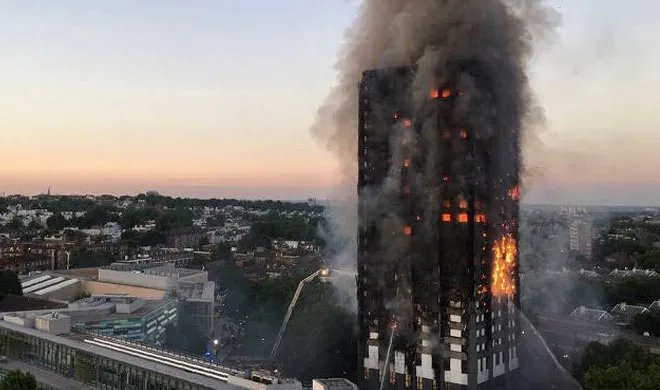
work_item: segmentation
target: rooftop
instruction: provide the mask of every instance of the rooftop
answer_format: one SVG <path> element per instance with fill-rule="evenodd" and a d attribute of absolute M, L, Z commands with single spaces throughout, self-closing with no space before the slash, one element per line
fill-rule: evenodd
<path fill-rule="evenodd" d="M 203 283 L 185 282 L 179 282 L 178 292 L 188 300 L 201 300 L 210 301 L 214 299 L 215 291 L 215 282 L 208 281 Z"/>
<path fill-rule="evenodd" d="M 314 384 L 313 388 L 317 388 L 316 384 L 320 385 L 323 389 L 330 390 L 358 390 L 358 387 L 350 381 L 346 379 L 342 378 L 330 378 L 326 379 L 314 379 Z"/>
<path fill-rule="evenodd" d="M 147 300 L 141 308 L 131 313 L 118 313 L 111 308 L 112 312 L 109 313 L 103 310 L 94 310 L 80 311 L 75 314 L 71 314 L 73 323 L 104 321 L 115 321 L 119 320 L 143 317 L 149 313 L 155 310 L 160 306 L 166 303 L 168 301 L 154 300 Z M 115 303 L 110 303 L 106 305 L 114 307 Z"/>
<path fill-rule="evenodd" d="M 622 270 L 616 269 L 610 272 L 609 276 L 620 277 L 655 277 L 659 275 L 655 270 L 647 270 L 634 268 L 631 270 Z"/>
<path fill-rule="evenodd" d="M 89 353 L 93 355 L 102 356 L 117 361 L 121 361 L 134 366 L 141 367 L 160 374 L 180 379 L 192 383 L 197 383 L 203 386 L 214 389 L 240 389 L 240 387 L 230 384 L 224 381 L 193 373 L 187 371 L 174 364 L 164 364 L 147 358 L 148 354 L 143 358 L 109 348 L 87 342 L 50 334 L 33 329 L 12 324 L 5 321 L 0 321 L 0 327 L 29 336 L 35 337 Z"/>
<path fill-rule="evenodd" d="M 650 311 L 646 307 L 642 306 L 634 305 L 629 305 L 625 303 L 618 304 L 611 310 L 612 314 L 622 316 L 630 317 Z"/>
<path fill-rule="evenodd" d="M 570 317 L 581 320 L 590 321 L 605 321 L 612 320 L 613 316 L 606 311 L 605 310 L 588 308 L 584 306 L 580 306 L 570 313 Z"/>
<path fill-rule="evenodd" d="M 24 279 L 21 282 L 22 290 L 25 295 L 31 294 L 40 296 L 48 294 L 71 285 L 78 283 L 78 279 L 47 273 L 49 274 L 45 274 L 40 273 Z"/>
<path fill-rule="evenodd" d="M 35 310 L 40 310 L 59 309 L 66 308 L 67 304 L 64 303 L 51 301 L 37 298 L 8 294 L 0 303 L 0 312 L 28 311 Z"/>

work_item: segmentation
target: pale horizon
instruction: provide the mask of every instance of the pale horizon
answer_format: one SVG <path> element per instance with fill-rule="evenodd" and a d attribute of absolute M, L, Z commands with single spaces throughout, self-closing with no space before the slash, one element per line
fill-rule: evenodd
<path fill-rule="evenodd" d="M 135 194 L 153 189 L 167 195 L 212 198 L 291 199 L 328 198 L 340 180 L 335 159 L 309 133 L 316 111 L 335 81 L 334 64 L 346 30 L 360 5 L 356 1 L 330 2 L 246 0 L 242 2 L 190 0 L 184 4 L 173 0 L 94 2 L 63 0 L 55 4 L 32 0 L 0 0 L 0 49 L 4 57 L 0 65 L 0 103 L 4 109 L 0 124 L 0 152 L 5 163 L 0 166 L 0 193 L 39 194 L 48 189 L 60 194 Z M 625 4 L 611 0 L 583 0 L 579 4 L 548 1 L 564 18 L 555 44 L 539 47 L 529 74 L 548 121 L 540 136 L 544 147 L 526 149 L 529 177 L 526 201 L 533 203 L 572 204 L 654 205 L 660 188 L 660 155 L 656 151 L 660 135 L 660 112 L 655 108 L 660 100 L 660 55 L 653 48 L 660 44 L 660 30 L 653 16 L 660 14 L 660 3 L 652 0 L 634 0 Z"/>

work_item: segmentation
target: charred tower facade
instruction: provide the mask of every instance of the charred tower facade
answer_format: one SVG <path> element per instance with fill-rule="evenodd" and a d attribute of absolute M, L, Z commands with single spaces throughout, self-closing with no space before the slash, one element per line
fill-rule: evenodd
<path fill-rule="evenodd" d="M 358 196 L 358 297 L 360 389 L 484 389 L 507 380 L 518 368 L 519 303 L 518 228 L 519 129 L 480 129 L 477 121 L 469 119 L 469 104 L 464 103 L 476 83 L 481 91 L 489 89 L 489 80 L 482 78 L 478 68 L 467 64 L 459 64 L 445 74 L 428 76 L 428 85 L 421 84 L 415 68 L 405 67 L 364 71 L 359 87 Z"/>

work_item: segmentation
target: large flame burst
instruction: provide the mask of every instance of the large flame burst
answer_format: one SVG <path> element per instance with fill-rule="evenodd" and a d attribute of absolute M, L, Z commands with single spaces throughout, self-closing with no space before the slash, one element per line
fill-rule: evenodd
<path fill-rule="evenodd" d="M 511 234 L 506 234 L 499 240 L 494 242 L 493 251 L 492 285 L 491 290 L 493 296 L 510 296 L 515 292 L 514 271 L 515 260 L 517 252 L 516 243 Z"/>

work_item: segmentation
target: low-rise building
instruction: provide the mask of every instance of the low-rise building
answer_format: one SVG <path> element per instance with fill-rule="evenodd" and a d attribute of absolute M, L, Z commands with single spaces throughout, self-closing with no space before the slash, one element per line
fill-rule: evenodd
<path fill-rule="evenodd" d="M 173 229 L 167 232 L 166 237 L 166 243 L 168 247 L 176 248 L 180 249 L 187 248 L 194 248 L 198 247 L 203 236 L 204 235 L 203 230 L 197 227 L 188 227 L 186 228 Z"/>
<path fill-rule="evenodd" d="M 625 270 L 615 269 L 610 272 L 609 276 L 616 278 L 642 278 L 657 277 L 660 275 L 654 270 L 649 270 L 633 268 L 631 270 L 623 269 Z"/>
<path fill-rule="evenodd" d="M 640 314 L 644 314 L 650 312 L 645 306 L 631 305 L 624 303 L 620 303 L 615 306 L 611 311 L 611 313 L 619 323 L 629 324 L 633 321 L 634 317 Z"/>
<path fill-rule="evenodd" d="M 588 308 L 584 306 L 580 306 L 568 315 L 573 319 L 581 321 L 594 322 L 610 322 L 614 320 L 614 318 L 611 314 L 604 310 Z"/>
<path fill-rule="evenodd" d="M 140 389 L 231 390 L 241 389 L 260 390 L 303 390 L 300 381 L 280 377 L 275 373 L 244 369 L 211 363 L 200 359 L 157 348 L 101 336 L 72 334 L 68 337 L 47 333 L 34 328 L 0 320 L 0 355 L 7 356 L 8 360 L 36 366 L 93 387 L 107 389 L 127 388 Z M 40 370 L 29 370 L 40 376 Z M 45 381 L 41 378 L 37 378 L 41 383 Z M 1 369 L 5 362 L 0 362 Z"/>
<path fill-rule="evenodd" d="M 314 379 L 312 385 L 312 390 L 359 390 L 358 386 L 347 379 L 343 378 L 330 378 L 326 379 Z"/>

